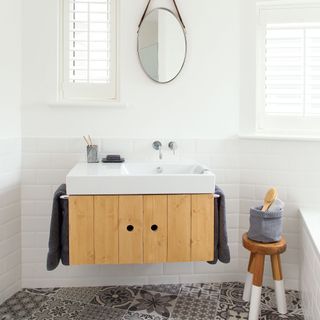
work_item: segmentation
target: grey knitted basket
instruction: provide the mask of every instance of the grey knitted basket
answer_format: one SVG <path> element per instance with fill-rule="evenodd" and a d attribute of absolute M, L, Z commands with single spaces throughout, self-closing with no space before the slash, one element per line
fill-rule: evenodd
<path fill-rule="evenodd" d="M 275 242 L 280 241 L 283 227 L 283 209 L 276 212 L 265 212 L 261 211 L 262 206 L 259 207 L 253 208 L 250 209 L 250 227 L 248 233 L 249 239 L 260 242 L 267 243 Z"/>

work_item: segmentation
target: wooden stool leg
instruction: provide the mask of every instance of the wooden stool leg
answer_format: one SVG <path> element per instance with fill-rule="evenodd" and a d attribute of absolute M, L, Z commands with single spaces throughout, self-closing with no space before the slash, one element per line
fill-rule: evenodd
<path fill-rule="evenodd" d="M 276 298 L 278 311 L 281 314 L 285 314 L 287 313 L 287 309 L 285 292 L 283 278 L 281 264 L 280 256 L 281 255 L 277 254 L 271 256 L 271 260 L 273 276 L 275 287 Z"/>
<path fill-rule="evenodd" d="M 250 301 L 252 284 L 253 279 L 254 267 L 254 263 L 253 265 L 254 259 L 254 253 L 250 253 L 250 258 L 248 266 L 248 271 L 247 273 L 245 285 L 243 295 L 243 300 L 246 301 Z"/>
<path fill-rule="evenodd" d="M 249 320 L 258 320 L 259 318 L 260 311 L 261 295 L 263 278 L 264 268 L 264 264 L 265 256 L 260 254 L 255 254 L 254 259 L 254 268 L 253 283 L 251 295 L 251 300 L 249 316 Z"/>

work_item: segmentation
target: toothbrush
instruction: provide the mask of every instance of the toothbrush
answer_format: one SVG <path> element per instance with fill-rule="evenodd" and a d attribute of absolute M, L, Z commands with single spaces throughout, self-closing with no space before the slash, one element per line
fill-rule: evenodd
<path fill-rule="evenodd" d="M 92 146 L 93 146 L 92 140 L 89 134 L 88 137 L 91 147 Z"/>
<path fill-rule="evenodd" d="M 88 140 L 84 135 L 83 137 L 88 147 L 89 145 L 90 147 L 90 144 Z"/>

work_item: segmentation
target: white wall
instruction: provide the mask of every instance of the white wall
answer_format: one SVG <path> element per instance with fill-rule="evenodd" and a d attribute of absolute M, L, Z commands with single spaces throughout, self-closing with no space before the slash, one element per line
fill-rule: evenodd
<path fill-rule="evenodd" d="M 21 48 L 21 35 L 20 31 L 21 21 L 21 7 L 20 0 L 4 0 L 0 2 L 0 37 L 1 41 L 0 60 L 0 303 L 18 290 L 21 285 L 21 234 L 20 201 L 20 165 L 21 151 L 20 128 L 20 98 Z"/>
<path fill-rule="evenodd" d="M 140 283 L 241 280 L 246 269 L 247 253 L 241 247 L 241 235 L 248 227 L 248 209 L 258 203 L 269 186 L 274 185 L 279 188 L 281 197 L 287 204 L 284 232 L 289 242 L 288 251 L 283 257 L 286 284 L 288 288 L 299 288 L 299 258 L 300 250 L 298 238 L 299 221 L 297 217 L 298 208 L 303 205 L 318 206 L 320 143 L 228 139 L 239 132 L 239 120 L 242 132 L 252 132 L 253 128 L 255 101 L 255 46 L 254 25 L 255 17 L 254 0 L 248 0 L 241 4 L 241 11 L 237 0 L 201 1 L 186 0 L 180 3 L 181 12 L 187 26 L 188 54 L 186 64 L 180 76 L 173 82 L 167 85 L 158 85 L 148 79 L 140 67 L 136 52 L 136 36 L 137 26 L 146 2 L 142 0 L 121 0 L 121 99 L 129 104 L 127 108 L 63 108 L 51 107 L 47 104 L 55 98 L 56 56 L 57 1 L 43 0 L 29 0 L 23 9 L 23 104 L 22 108 L 23 154 L 23 176 L 22 199 L 23 235 L 22 270 L 23 286 L 90 285 L 98 285 L 114 283 Z M 103 154 L 119 152 L 129 159 L 144 157 L 151 159 L 157 155 L 150 147 L 152 142 L 157 136 L 167 143 L 170 138 L 178 139 L 179 156 L 196 159 L 212 167 L 217 175 L 217 181 L 227 194 L 229 235 L 232 252 L 232 264 L 212 266 L 203 263 L 175 264 L 140 266 L 102 266 L 62 267 L 50 273 L 45 270 L 45 265 L 52 194 L 58 184 L 64 181 L 66 173 L 77 161 L 84 159 L 83 142 L 79 137 L 88 133 L 92 134 L 101 147 Z M 267 267 L 266 277 L 267 283 L 271 282 L 270 271 Z"/>
<path fill-rule="evenodd" d="M 240 53 L 240 64 L 239 101 L 239 133 L 244 135 L 249 134 L 254 134 L 256 129 L 255 127 L 256 111 L 256 94 L 255 96 L 256 88 L 256 2 L 260 0 L 247 0 L 241 2 L 240 15 L 239 17 L 240 21 L 240 47 L 239 45 Z"/>
<path fill-rule="evenodd" d="M 65 108 L 51 107 L 47 104 L 55 100 L 57 58 L 57 31 L 58 1 L 44 0 L 29 0 L 23 7 L 23 73 L 22 126 L 23 138 L 22 237 L 22 270 L 23 286 L 82 285 L 117 283 L 138 283 L 219 280 L 238 279 L 238 177 L 232 148 L 226 149 L 222 140 L 210 140 L 210 138 L 225 138 L 236 134 L 238 130 L 238 4 L 238 0 L 202 1 L 201 6 L 193 0 L 186 0 L 178 4 L 187 27 L 188 53 L 186 64 L 180 76 L 172 83 L 158 86 L 145 75 L 139 64 L 136 46 L 137 27 L 146 4 L 144 0 L 121 0 L 120 54 L 121 76 L 121 101 L 128 103 L 128 108 Z M 45 265 L 52 194 L 57 185 L 63 182 L 67 171 L 78 161 L 83 158 L 83 141 L 72 137 L 80 137 L 86 133 L 103 138 L 100 145 L 105 153 L 119 152 L 131 160 L 140 156 L 152 158 L 156 156 L 150 146 L 154 137 L 165 137 L 178 139 L 180 154 L 196 159 L 215 167 L 220 183 L 225 189 L 229 203 L 228 219 L 233 260 L 230 265 L 213 267 L 206 264 L 177 264 L 142 266 L 108 266 L 60 268 L 50 273 L 45 271 Z M 153 5 L 172 5 L 172 1 L 154 1 Z M 227 140 L 226 144 L 231 145 L 235 142 Z M 51 137 L 64 137 L 57 140 Z"/>
<path fill-rule="evenodd" d="M 145 0 L 121 0 L 120 47 L 121 82 L 121 101 L 128 103 L 128 108 L 54 108 L 47 105 L 55 99 L 57 67 L 57 33 L 58 1 L 46 0 L 29 0 L 24 2 L 23 19 L 23 121 L 22 128 L 23 136 L 81 136 L 89 131 L 93 136 L 110 137 L 132 137 L 143 138 L 152 136 L 184 138 L 210 138 L 224 137 L 236 134 L 238 130 L 238 22 L 238 0 L 202 0 L 201 4 L 193 0 L 185 0 L 178 3 L 187 28 L 188 52 L 186 64 L 180 76 L 172 83 L 165 85 L 157 85 L 145 75 L 138 60 L 136 44 L 137 27 L 146 4 Z M 153 5 L 172 5 L 172 0 L 153 1 Z"/>
<path fill-rule="evenodd" d="M 248 230 L 249 222 L 248 208 L 260 204 L 265 192 L 269 186 L 275 185 L 279 189 L 281 199 L 285 201 L 286 205 L 284 221 L 284 233 L 288 242 L 288 249 L 282 258 L 286 286 L 290 288 L 299 288 L 299 270 L 301 258 L 299 235 L 300 226 L 299 219 L 299 207 L 320 207 L 318 195 L 320 191 L 319 179 L 320 175 L 319 163 L 320 159 L 320 142 L 279 140 L 275 139 L 241 139 L 239 146 L 240 169 L 239 204 L 240 208 L 239 225 L 239 235 Z M 256 3 L 260 0 L 247 0 L 242 3 L 240 11 L 240 58 L 239 133 L 243 135 L 251 135 L 255 134 L 256 102 Z M 248 254 L 242 247 L 239 237 L 239 266 L 241 270 L 245 270 L 248 260 Z M 267 259 L 266 283 L 272 284 L 270 264 Z"/>

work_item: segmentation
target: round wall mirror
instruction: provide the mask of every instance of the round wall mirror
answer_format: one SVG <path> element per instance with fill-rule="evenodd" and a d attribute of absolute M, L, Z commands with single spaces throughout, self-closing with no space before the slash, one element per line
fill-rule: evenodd
<path fill-rule="evenodd" d="M 174 13 L 167 9 L 163 8 L 156 8 L 146 15 L 138 31 L 138 52 L 141 65 L 148 76 L 153 80 L 160 83 L 166 83 L 175 79 L 180 72 L 185 62 L 187 48 L 186 37 L 183 27 L 180 22 L 176 17 Z"/>

